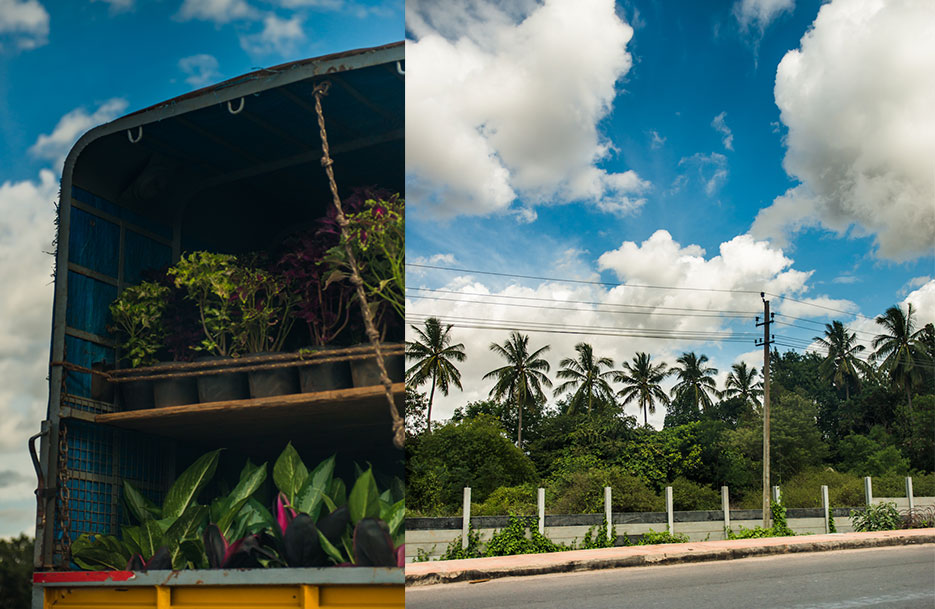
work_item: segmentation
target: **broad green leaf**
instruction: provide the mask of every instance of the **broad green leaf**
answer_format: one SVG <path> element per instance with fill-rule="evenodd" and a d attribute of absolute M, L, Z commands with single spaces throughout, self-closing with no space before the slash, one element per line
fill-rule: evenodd
<path fill-rule="evenodd" d="M 387 523 L 391 537 L 395 538 L 401 528 L 405 518 L 405 501 L 401 500 L 396 503 L 391 505 L 385 509 L 381 509 L 380 518 Z"/>
<path fill-rule="evenodd" d="M 379 499 L 383 502 L 388 505 L 392 505 L 394 502 L 392 498 L 392 492 L 388 489 L 379 495 Z"/>
<path fill-rule="evenodd" d="M 329 513 L 334 512 L 338 507 L 332 499 L 326 495 L 322 495 L 322 499 L 328 509 Z"/>
<path fill-rule="evenodd" d="M 335 564 L 339 564 L 346 562 L 340 551 L 327 539 L 321 531 L 317 531 L 322 549 L 327 553 L 330 558 L 335 561 Z"/>
<path fill-rule="evenodd" d="M 393 501 L 397 502 L 405 498 L 405 484 L 403 480 L 398 476 L 394 476 L 391 481 L 390 486 L 392 493 L 393 497 Z"/>
<path fill-rule="evenodd" d="M 273 466 L 273 480 L 279 490 L 285 494 L 290 504 L 294 505 L 297 493 L 305 483 L 308 475 L 308 470 L 290 441 Z"/>
<path fill-rule="evenodd" d="M 216 523 L 224 536 L 227 537 L 234 519 L 254 492 L 261 486 L 266 477 L 266 463 L 260 466 L 255 466 L 249 471 L 245 468 L 239 481 L 224 503 L 224 512 Z"/>
<path fill-rule="evenodd" d="M 204 548 L 203 541 L 200 539 L 189 539 L 181 542 L 180 547 L 180 554 L 191 568 L 202 569 L 208 568 L 207 559 Z"/>
<path fill-rule="evenodd" d="M 369 469 L 358 477 L 352 489 L 348 498 L 348 506 L 352 525 L 356 525 L 361 520 L 365 518 L 379 516 L 379 496 L 377 486 L 371 469 Z"/>
<path fill-rule="evenodd" d="M 352 564 L 356 563 L 356 557 L 353 551 L 352 546 L 352 536 L 348 527 L 348 530 L 343 534 L 341 538 L 342 544 Z"/>
<path fill-rule="evenodd" d="M 317 521 L 323 496 L 331 486 L 335 463 L 335 455 L 332 456 L 318 464 L 308 476 L 306 482 L 297 495 L 295 507 L 298 511 L 308 513 L 313 521 Z"/>
<path fill-rule="evenodd" d="M 221 449 L 217 449 L 202 456 L 181 474 L 168 491 L 163 505 L 162 514 L 163 518 L 178 518 L 197 496 L 200 491 L 214 475 L 217 465 Z"/>
<path fill-rule="evenodd" d="M 134 488 L 128 481 L 123 480 L 123 499 L 129 513 L 140 523 L 150 519 L 162 517 L 160 508 Z"/>
<path fill-rule="evenodd" d="M 346 505 L 347 501 L 347 491 L 345 483 L 342 478 L 335 478 L 332 482 L 328 495 L 333 501 L 336 506 L 339 507 Z"/>
<path fill-rule="evenodd" d="M 183 540 L 199 537 L 198 533 L 208 516 L 208 508 L 197 505 L 191 505 L 186 510 L 168 529 L 163 537 L 169 546 L 170 553 L 173 560 L 173 565 L 176 565 L 176 559 L 179 554 L 179 545 Z"/>
<path fill-rule="evenodd" d="M 250 497 L 238 513 L 231 527 L 230 539 L 239 539 L 247 535 L 255 533 L 264 529 L 272 527 L 273 518 L 270 512 L 258 501 L 254 497 Z"/>
<path fill-rule="evenodd" d="M 141 526 L 140 539 L 140 552 L 145 560 L 149 560 L 155 552 L 162 544 L 163 532 L 158 523 L 153 520 L 148 520 Z"/>
<path fill-rule="evenodd" d="M 125 544 L 131 555 L 141 553 L 141 548 L 140 543 L 142 527 L 140 526 L 135 526 L 133 527 L 123 527 L 121 530 L 122 537 Z"/>

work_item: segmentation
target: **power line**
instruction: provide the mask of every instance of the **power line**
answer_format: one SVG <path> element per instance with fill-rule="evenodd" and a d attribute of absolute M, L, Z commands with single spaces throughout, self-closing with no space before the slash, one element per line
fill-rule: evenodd
<path fill-rule="evenodd" d="M 868 317 L 861 314 L 842 310 L 831 307 L 793 298 L 793 297 L 783 295 L 769 292 L 764 292 L 765 294 L 800 304 L 844 314 L 850 316 L 858 317 L 874 321 L 874 318 Z"/>
<path fill-rule="evenodd" d="M 598 285 L 606 287 L 616 287 L 650 289 L 691 291 L 749 294 L 760 294 L 760 290 L 739 290 L 677 286 L 660 286 L 620 283 L 549 277 L 487 271 L 447 267 L 432 265 L 412 263 L 407 262 L 406 267 L 424 268 L 438 270 L 494 276 L 566 283 L 593 285 Z"/>
<path fill-rule="evenodd" d="M 491 297 L 507 299 L 582 304 L 601 306 L 628 307 L 633 308 L 657 310 L 684 311 L 711 313 L 735 314 L 739 316 L 748 316 L 757 315 L 757 312 L 733 310 L 727 310 L 681 307 L 673 307 L 602 302 L 598 301 L 589 301 L 540 297 L 498 294 L 475 294 L 452 290 L 425 288 L 415 288 L 409 287 L 406 292 L 413 291 L 435 293 L 441 293 L 465 296 Z"/>
<path fill-rule="evenodd" d="M 708 315 L 695 313 L 680 313 L 644 311 L 628 311 L 597 309 L 591 309 L 524 304 L 511 302 L 491 302 L 432 296 L 422 296 L 418 300 L 426 300 L 456 302 L 467 304 L 474 304 L 496 306 L 528 308 L 532 309 L 545 310 L 602 313 L 624 315 L 651 315 L 685 317 L 747 319 L 754 317 L 752 313 L 738 314 L 712 314 Z"/>

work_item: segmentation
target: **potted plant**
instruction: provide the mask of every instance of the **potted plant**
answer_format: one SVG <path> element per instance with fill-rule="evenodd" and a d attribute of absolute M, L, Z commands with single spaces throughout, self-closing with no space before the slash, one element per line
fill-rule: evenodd
<path fill-rule="evenodd" d="M 233 343 L 242 346 L 244 352 L 256 356 L 280 352 L 295 322 L 294 312 L 298 299 L 281 277 L 254 264 L 237 266 L 232 276 L 234 286 L 233 297 L 237 307 L 237 312 L 233 326 Z M 293 367 L 279 367 L 266 370 L 255 370 L 248 373 L 250 394 L 253 398 L 299 393 L 298 371 Z"/>
<path fill-rule="evenodd" d="M 346 237 L 343 233 L 339 242 L 328 250 L 322 262 L 327 268 L 325 288 L 336 282 L 349 282 L 351 270 L 346 250 L 349 245 L 357 262 L 366 297 L 382 340 L 386 339 L 390 328 L 401 328 L 405 307 L 405 210 L 404 201 L 398 194 L 388 195 L 381 193 L 379 198 L 367 198 L 359 211 L 346 211 L 347 226 Z M 355 386 L 379 384 L 379 373 L 372 359 L 351 363 Z M 402 381 L 404 365 L 403 355 L 386 358 L 385 363 L 391 380 Z"/>
<path fill-rule="evenodd" d="M 318 234 L 306 233 L 288 240 L 286 250 L 277 263 L 276 270 L 286 285 L 286 289 L 297 298 L 293 315 L 295 320 L 303 322 L 308 332 L 308 340 L 311 347 L 300 349 L 300 355 L 327 354 L 328 346 L 348 327 L 352 317 L 352 301 L 353 289 L 348 282 L 335 282 L 325 286 L 325 267 L 319 264 L 330 246 L 336 243 L 337 234 L 319 231 Z M 304 393 L 339 389 L 351 386 L 350 369 L 346 361 L 330 361 L 311 365 L 307 364 L 299 368 L 300 391 Z"/>
<path fill-rule="evenodd" d="M 165 307 L 168 289 L 153 282 L 144 282 L 138 285 L 125 288 L 110 306 L 110 311 L 113 324 L 108 329 L 117 336 L 122 358 L 132 368 L 153 365 L 156 361 L 156 355 L 162 346 L 166 332 L 162 317 Z M 121 388 L 123 410 L 136 410 L 152 408 L 154 404 L 153 386 L 151 380 L 125 381 Z"/>
<path fill-rule="evenodd" d="M 206 354 L 198 359 L 203 361 L 235 357 L 242 352 L 243 335 L 235 336 L 235 325 L 238 309 L 235 278 L 238 271 L 235 256 L 201 251 L 196 251 L 182 257 L 168 272 L 174 279 L 175 285 L 186 290 L 188 298 L 196 305 L 203 334 L 193 350 Z M 198 376 L 197 384 L 199 401 L 210 402 L 242 399 L 248 396 L 247 378 L 244 373 L 231 372 Z"/>

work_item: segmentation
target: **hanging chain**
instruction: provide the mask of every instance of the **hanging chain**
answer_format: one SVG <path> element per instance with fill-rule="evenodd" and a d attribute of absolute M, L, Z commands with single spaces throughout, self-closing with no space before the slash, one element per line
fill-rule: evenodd
<path fill-rule="evenodd" d="M 70 563 L 71 534 L 70 533 L 71 523 L 69 503 L 70 499 L 70 490 L 68 486 L 68 451 L 67 428 L 63 422 L 60 423 L 58 465 L 58 485 L 59 489 L 58 518 L 62 531 L 62 545 L 63 565 L 66 569 Z"/>
<path fill-rule="evenodd" d="M 334 177 L 333 164 L 330 153 L 321 103 L 321 97 L 327 94 L 330 88 L 330 82 L 326 81 L 317 85 L 314 90 L 315 103 L 323 154 L 321 161 L 327 175 L 339 226 L 340 226 L 346 254 L 351 271 L 350 278 L 355 287 L 365 325 L 366 333 L 376 352 L 376 359 L 389 408 L 392 421 L 394 437 L 393 441 L 397 448 L 403 449 L 405 438 L 404 423 L 398 412 L 392 393 L 391 382 L 385 368 L 383 349 L 373 319 L 373 315 L 366 298 L 363 282 L 348 236 L 348 222 L 345 216 Z"/>

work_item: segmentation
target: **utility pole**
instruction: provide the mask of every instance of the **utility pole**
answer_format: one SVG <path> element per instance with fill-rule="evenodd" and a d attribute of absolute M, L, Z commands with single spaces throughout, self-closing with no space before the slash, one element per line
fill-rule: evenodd
<path fill-rule="evenodd" d="M 774 320 L 769 308 L 769 301 L 765 299 L 765 293 L 761 292 L 761 296 L 764 306 L 764 315 L 762 323 L 757 316 L 756 321 L 756 327 L 764 326 L 764 336 L 757 344 L 762 344 L 764 351 L 763 378 L 763 485 L 763 528 L 768 528 L 770 517 L 770 498 L 769 494 L 770 482 L 770 377 L 769 373 L 770 353 L 770 345 L 773 341 L 769 330 L 771 324 Z"/>

